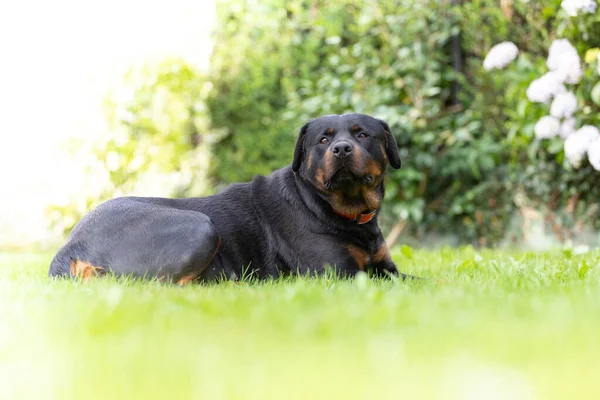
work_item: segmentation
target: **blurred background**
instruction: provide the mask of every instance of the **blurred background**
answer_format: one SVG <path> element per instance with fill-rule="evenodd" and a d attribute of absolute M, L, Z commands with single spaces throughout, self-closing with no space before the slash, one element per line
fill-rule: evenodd
<path fill-rule="evenodd" d="M 386 119 L 398 141 L 404 167 L 389 172 L 381 221 L 389 241 L 429 246 L 465 244 L 543 249 L 553 246 L 598 245 L 600 222 L 600 75 L 600 19 L 595 1 L 471 0 L 335 0 L 173 0 L 169 1 L 109 0 L 101 2 L 27 0 L 0 4 L 0 105 L 0 248 L 56 248 L 80 217 L 105 199 L 130 194 L 153 196 L 199 196 L 215 193 L 231 182 L 244 181 L 289 164 L 298 129 L 307 119 L 329 113 L 362 112 Z"/>

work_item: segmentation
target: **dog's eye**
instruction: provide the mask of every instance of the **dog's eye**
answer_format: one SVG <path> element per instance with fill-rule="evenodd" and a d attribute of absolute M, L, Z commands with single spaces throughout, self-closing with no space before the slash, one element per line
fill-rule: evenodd
<path fill-rule="evenodd" d="M 368 134 L 365 132 L 361 132 L 356 136 L 359 138 L 364 138 L 368 137 Z"/>
<path fill-rule="evenodd" d="M 330 142 L 329 141 L 328 138 L 324 137 L 320 140 L 321 145 L 322 144 L 326 144 Z"/>

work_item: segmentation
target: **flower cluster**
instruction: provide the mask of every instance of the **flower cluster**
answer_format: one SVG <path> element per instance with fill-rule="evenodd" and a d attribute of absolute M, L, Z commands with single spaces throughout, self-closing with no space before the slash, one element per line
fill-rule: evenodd
<path fill-rule="evenodd" d="M 600 131 L 594 126 L 586 125 L 577 130 L 574 115 L 578 108 L 578 100 L 574 93 L 565 86 L 579 83 L 583 75 L 580 58 L 576 50 L 567 39 L 557 39 L 550 46 L 547 64 L 549 71 L 541 77 L 532 81 L 527 90 L 526 95 L 531 102 L 550 103 L 550 115 L 542 117 L 534 126 L 534 132 L 537 139 L 547 139 L 558 136 L 565 140 L 564 145 L 565 156 L 571 165 L 579 167 L 586 154 L 593 167 L 600 171 Z M 585 2 L 571 2 L 563 1 L 563 8 L 570 6 L 574 3 L 581 4 Z M 587 5 L 588 9 L 582 6 L 578 10 L 587 10 L 592 6 Z M 595 11 L 596 3 L 592 2 Z"/>
<path fill-rule="evenodd" d="M 561 128 L 561 124 L 560 120 L 552 116 L 544 116 L 538 120 L 534 127 L 534 131 L 536 138 L 541 139 L 548 139 L 555 136 L 559 134 Z"/>
<path fill-rule="evenodd" d="M 587 151 L 588 151 L 588 158 L 590 163 L 593 167 L 595 169 L 600 172 L 600 138 L 598 138 L 590 144 Z"/>
<path fill-rule="evenodd" d="M 564 146 L 565 155 L 570 163 L 575 167 L 579 167 L 587 152 L 589 161 L 596 170 L 600 170 L 600 132 L 595 126 L 585 125 L 575 132 L 567 136 Z"/>
<path fill-rule="evenodd" d="M 561 81 L 568 84 L 578 84 L 583 74 L 581 67 L 581 60 L 576 50 L 567 39 L 558 39 L 553 41 L 550 47 L 547 63 L 548 68 L 556 73 Z"/>
<path fill-rule="evenodd" d="M 566 139 L 567 136 L 575 131 L 576 123 L 574 118 L 567 118 L 560 124 L 559 134 L 562 139 Z"/>
<path fill-rule="evenodd" d="M 516 58 L 519 52 L 518 48 L 514 43 L 506 41 L 498 44 L 492 47 L 489 51 L 484 60 L 483 65 L 486 70 L 498 69 L 502 69 Z"/>
<path fill-rule="evenodd" d="M 592 0 L 562 0 L 561 7 L 565 10 L 568 15 L 572 17 L 577 16 L 579 12 L 592 14 L 596 12 L 597 6 L 596 1 Z"/>
<path fill-rule="evenodd" d="M 573 92 L 564 92 L 557 94 L 551 104 L 550 113 L 553 117 L 560 118 L 571 118 L 577 109 L 577 99 Z"/>
<path fill-rule="evenodd" d="M 555 95 L 566 92 L 566 88 L 558 75 L 554 72 L 550 71 L 543 75 L 543 76 L 532 81 L 527 90 L 526 94 L 530 101 L 541 103 L 549 103 Z"/>
<path fill-rule="evenodd" d="M 527 90 L 527 96 L 531 102 L 548 103 L 555 97 L 560 99 L 554 108 L 556 112 L 562 112 L 562 106 L 568 107 L 567 111 L 576 106 L 576 98 L 572 93 L 566 94 L 567 90 L 564 84 L 578 84 L 583 75 L 580 58 L 576 50 L 567 39 L 557 39 L 551 44 L 547 61 L 547 65 L 550 71 L 545 74 L 541 77 L 532 81 Z M 571 116 L 575 109 L 570 112 Z M 572 100 L 575 100 L 574 105 Z"/>

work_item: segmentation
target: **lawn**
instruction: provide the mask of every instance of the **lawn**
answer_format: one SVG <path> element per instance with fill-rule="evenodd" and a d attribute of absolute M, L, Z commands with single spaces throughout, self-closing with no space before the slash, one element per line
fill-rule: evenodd
<path fill-rule="evenodd" d="M 0 399 L 120 399 L 377 399 L 600 399 L 600 287 L 600 250 L 578 255 L 562 251 L 541 254 L 447 249 L 432 251 L 415 251 L 405 248 L 394 251 L 394 258 L 403 271 L 428 277 L 423 284 L 371 281 L 362 276 L 350 282 L 331 279 L 293 279 L 263 283 L 249 282 L 179 288 L 152 282 L 118 282 L 110 278 L 86 284 L 70 281 L 51 281 L 46 276 L 49 254 L 0 254 Z"/>

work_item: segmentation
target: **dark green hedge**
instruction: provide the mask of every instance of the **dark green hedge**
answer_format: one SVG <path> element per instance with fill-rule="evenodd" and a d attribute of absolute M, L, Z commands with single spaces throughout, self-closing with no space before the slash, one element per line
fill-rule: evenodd
<path fill-rule="evenodd" d="M 586 124 L 600 126 L 598 70 L 595 55 L 600 49 L 600 16 L 594 15 L 567 16 L 557 0 L 546 1 L 348 0 L 231 0 L 219 2 L 215 45 L 207 77 L 174 60 L 133 76 L 135 95 L 126 101 L 111 102 L 111 119 L 127 140 L 113 140 L 97 155 L 104 160 L 108 151 L 120 154 L 120 165 L 110 173 L 114 189 L 125 191 L 132 179 L 158 163 L 162 171 L 185 171 L 187 181 L 177 189 L 177 195 L 199 195 L 207 192 L 193 184 L 207 167 L 199 161 L 198 150 L 211 149 L 209 177 L 214 189 L 289 165 L 298 128 L 310 118 L 329 113 L 362 112 L 387 120 L 400 146 L 403 168 L 389 172 L 383 219 L 388 228 L 407 226 L 411 233 L 449 233 L 462 241 L 491 246 L 517 230 L 510 230 L 513 217 L 535 208 L 562 240 L 584 225 L 599 225 L 600 174 L 586 162 L 577 170 L 564 161 L 563 139 L 535 140 L 533 127 L 540 117 L 548 114 L 549 105 L 532 103 L 525 94 L 530 82 L 548 71 L 545 62 L 552 39 L 567 37 L 585 60 L 583 80 L 572 88 L 578 99 L 577 127 Z M 491 46 L 506 40 L 516 43 L 521 55 L 504 70 L 485 71 L 481 64 Z M 140 143 L 162 149 L 156 156 L 138 155 Z"/>

